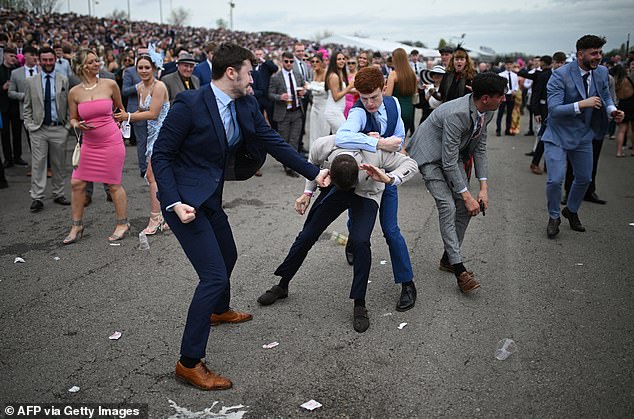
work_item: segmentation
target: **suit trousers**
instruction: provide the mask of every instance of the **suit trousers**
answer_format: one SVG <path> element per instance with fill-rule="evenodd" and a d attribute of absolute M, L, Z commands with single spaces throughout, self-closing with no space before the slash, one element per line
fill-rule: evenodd
<path fill-rule="evenodd" d="M 398 225 L 398 187 L 393 185 L 386 185 L 382 197 L 379 212 L 379 220 L 383 234 L 389 249 L 391 263 L 395 283 L 400 284 L 412 281 L 413 277 L 413 272 L 407 245 Z M 348 229 L 350 232 L 352 221 L 349 216 L 348 225 Z"/>
<path fill-rule="evenodd" d="M 452 265 L 463 262 L 460 250 L 471 216 L 468 212 L 461 195 L 453 192 L 450 188 L 445 177 L 441 167 L 434 164 L 424 164 L 420 169 L 427 188 L 430 193 L 435 200 L 438 212 L 440 232 L 444 245 L 444 249 L 448 256 L 449 261 Z"/>
<path fill-rule="evenodd" d="M 589 185 L 585 195 L 586 196 L 590 195 L 596 192 L 596 176 L 598 165 L 600 155 L 603 144 L 603 139 L 596 139 L 592 141 L 593 161 L 591 179 L 590 185 Z M 574 175 L 571 163 L 568 161 L 566 172 L 566 176 L 564 186 L 565 191 L 569 194 L 574 177 Z"/>
<path fill-rule="evenodd" d="M 540 140 L 542 136 L 545 131 L 547 125 L 546 124 L 545 120 L 543 120 L 541 125 L 538 134 L 537 132 L 538 141 L 534 151 L 534 154 L 532 160 L 532 164 L 539 166 L 542 157 L 544 152 L 544 142 Z"/>
<path fill-rule="evenodd" d="M 506 120 L 505 133 L 509 133 L 512 123 L 512 114 L 514 106 L 514 96 L 511 94 L 507 94 L 505 97 L 505 102 L 500 103 L 497 114 L 496 125 L 496 132 L 501 132 L 501 125 L 502 117 L 506 110 Z"/>
<path fill-rule="evenodd" d="M 301 110 L 292 111 L 287 109 L 282 120 L 278 122 L 278 132 L 283 139 L 292 146 L 294 150 L 298 150 L 302 127 L 302 114 Z"/>
<path fill-rule="evenodd" d="M 3 152 L 5 161 L 10 162 L 21 158 L 22 154 L 22 130 L 23 124 L 19 116 L 19 111 L 17 108 L 14 110 L 10 108 L 7 112 L 2 112 L 2 122 L 1 139 Z"/>
<path fill-rule="evenodd" d="M 353 280 L 349 297 L 353 299 L 361 299 L 365 298 L 371 265 L 370 237 L 375 223 L 378 206 L 375 201 L 357 195 L 352 191 L 338 191 L 334 186 L 322 191 L 309 212 L 306 221 L 302 230 L 296 238 L 285 259 L 273 274 L 289 280 L 297 273 L 308 253 L 325 229 L 348 208 L 352 221 L 349 240 L 352 240 L 352 251 L 354 255 Z"/>
<path fill-rule="evenodd" d="M 171 211 L 164 211 L 164 217 L 199 276 L 199 282 L 194 293 L 188 312 L 187 319 L 181 343 L 181 355 L 192 358 L 199 359 L 204 358 L 210 330 L 210 317 L 212 313 L 222 313 L 229 309 L 230 297 L 230 277 L 237 259 L 237 250 L 227 216 L 221 208 L 220 200 L 209 207 L 203 206 L 197 210 L 196 217 L 191 223 L 183 224 L 175 213 Z"/>
<path fill-rule="evenodd" d="M 546 193 L 549 217 L 555 219 L 560 218 L 560 205 L 562 190 L 566 169 L 566 159 L 568 158 L 575 174 L 567 202 L 568 209 L 573 213 L 577 213 L 591 180 L 593 155 L 591 142 L 587 142 L 580 144 L 575 150 L 566 150 L 550 142 L 544 142 L 545 156 L 545 160 L 548 170 L 547 176 Z"/>
<path fill-rule="evenodd" d="M 147 162 L 148 160 L 146 156 L 147 140 L 147 121 L 138 121 L 132 123 L 132 127 L 137 141 L 137 153 L 139 168 L 141 175 L 144 175 L 147 170 Z"/>
<path fill-rule="evenodd" d="M 66 168 L 66 154 L 65 150 L 68 137 L 68 130 L 63 126 L 47 126 L 43 125 L 37 130 L 31 132 L 32 163 L 31 164 L 31 198 L 40 200 L 44 199 L 47 180 L 47 156 L 50 156 L 50 163 L 52 174 L 52 180 L 51 185 L 54 198 L 60 197 L 64 195 L 64 183 Z"/>

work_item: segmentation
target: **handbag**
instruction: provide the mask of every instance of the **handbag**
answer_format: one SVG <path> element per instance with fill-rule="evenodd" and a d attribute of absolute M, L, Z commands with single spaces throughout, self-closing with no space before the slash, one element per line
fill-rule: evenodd
<path fill-rule="evenodd" d="M 73 168 L 77 168 L 79 164 L 80 159 L 81 147 L 81 141 L 80 136 L 77 132 L 77 128 L 73 127 L 77 142 L 72 155 L 72 164 Z"/>

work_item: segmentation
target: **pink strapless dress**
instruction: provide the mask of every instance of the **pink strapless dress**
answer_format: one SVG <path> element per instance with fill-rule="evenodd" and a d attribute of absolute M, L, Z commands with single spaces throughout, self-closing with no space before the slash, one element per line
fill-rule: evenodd
<path fill-rule="evenodd" d="M 86 181 L 110 184 L 121 184 L 125 155 L 125 147 L 121 133 L 113 117 L 112 107 L 113 103 L 111 99 L 98 99 L 78 104 L 78 112 L 82 120 L 96 129 L 83 132 L 80 161 L 78 167 L 72 172 L 72 178 Z"/>

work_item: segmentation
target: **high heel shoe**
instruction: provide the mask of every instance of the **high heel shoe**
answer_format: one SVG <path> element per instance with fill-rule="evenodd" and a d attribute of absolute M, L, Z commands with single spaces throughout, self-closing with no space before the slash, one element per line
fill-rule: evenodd
<path fill-rule="evenodd" d="M 123 233 L 119 234 L 115 234 L 114 232 L 108 237 L 108 241 L 113 242 L 120 240 L 124 238 L 126 234 L 131 235 L 130 227 L 130 223 L 129 223 L 127 218 L 123 219 L 120 219 L 116 220 L 116 222 L 117 226 L 121 225 L 125 225 L 126 229 Z"/>
<path fill-rule="evenodd" d="M 149 220 L 147 227 L 142 231 L 147 235 L 152 235 L 156 234 L 159 230 L 164 231 L 166 224 L 161 212 L 151 212 Z"/>
<path fill-rule="evenodd" d="M 74 243 L 78 240 L 83 237 L 84 227 L 82 221 L 83 220 L 72 220 L 72 226 L 75 227 L 81 227 L 81 228 L 77 230 L 74 236 L 72 236 L 72 227 L 71 229 L 71 233 L 69 233 L 63 241 L 63 244 L 66 245 Z"/>

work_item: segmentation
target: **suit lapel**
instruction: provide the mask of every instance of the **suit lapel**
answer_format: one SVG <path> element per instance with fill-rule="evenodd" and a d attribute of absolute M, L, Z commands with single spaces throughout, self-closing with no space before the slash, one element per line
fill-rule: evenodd
<path fill-rule="evenodd" d="M 210 85 L 208 85 L 203 87 L 203 95 L 205 104 L 210 114 L 212 123 L 213 124 L 218 141 L 221 146 L 223 150 L 227 147 L 226 135 L 222 121 L 217 104 L 215 96 L 212 89 Z"/>
<path fill-rule="evenodd" d="M 42 72 L 39 72 L 37 75 L 32 78 L 33 82 L 35 83 L 35 87 L 36 97 L 37 98 L 39 102 L 43 104 L 43 98 L 42 77 Z"/>
<path fill-rule="evenodd" d="M 587 98 L 587 93 L 584 88 L 583 81 L 581 77 L 580 68 L 575 60 L 570 66 L 571 76 L 580 94 L 583 99 Z"/>

